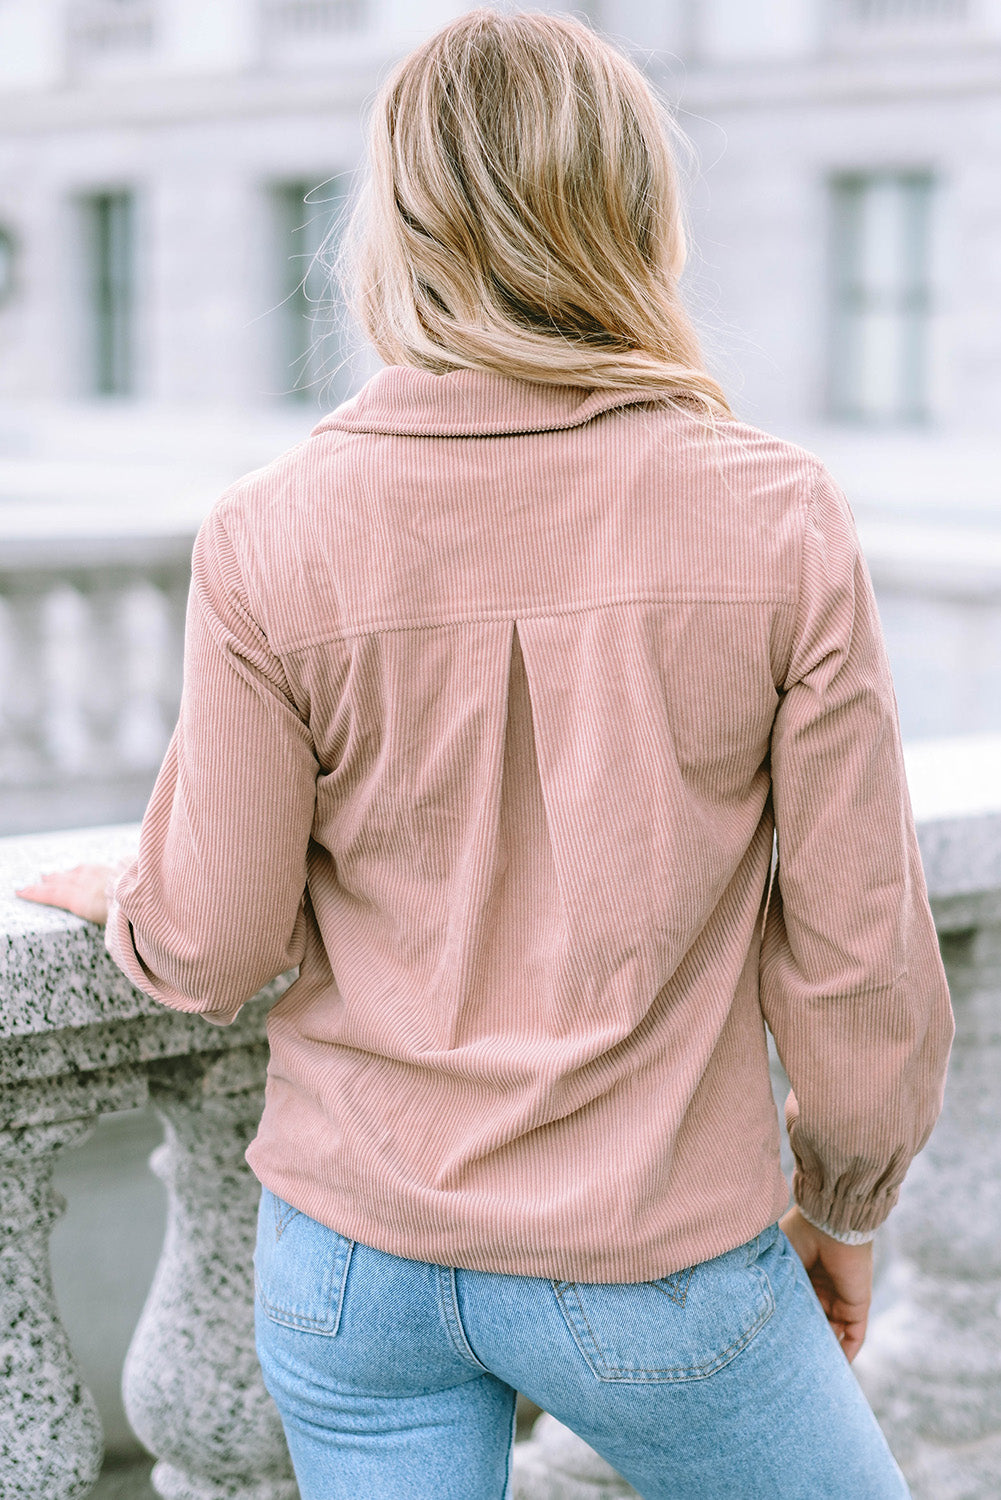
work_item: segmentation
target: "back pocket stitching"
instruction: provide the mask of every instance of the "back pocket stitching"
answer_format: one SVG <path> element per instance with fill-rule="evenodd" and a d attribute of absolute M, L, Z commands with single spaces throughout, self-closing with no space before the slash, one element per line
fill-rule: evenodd
<path fill-rule="evenodd" d="M 594 1373 L 600 1377 L 596 1364 L 602 1360 L 600 1346 L 581 1305 L 574 1283 L 560 1282 L 553 1280 L 552 1285 L 571 1334 Z M 592 1361 L 574 1325 L 573 1314 L 564 1299 L 564 1291 L 573 1293 L 574 1303 L 580 1318 L 590 1337 L 594 1356 Z"/>
<path fill-rule="evenodd" d="M 659 1368 L 625 1368 L 609 1365 L 584 1312 L 574 1283 L 552 1281 L 561 1311 L 570 1333 L 596 1378 L 606 1382 L 636 1382 L 656 1379 L 665 1383 L 704 1378 L 712 1374 L 729 1362 L 745 1347 L 775 1311 L 774 1293 L 768 1276 L 759 1267 L 753 1267 L 764 1296 L 761 1312 L 752 1325 L 730 1345 L 711 1360 L 701 1365 L 679 1366 Z M 582 1336 L 575 1324 L 573 1313 L 563 1295 L 571 1291 L 578 1314 L 592 1341 L 593 1354 L 589 1354 Z"/>
<path fill-rule="evenodd" d="M 275 1237 L 277 1242 L 287 1225 L 300 1211 L 281 1200 L 275 1197 Z"/>
<path fill-rule="evenodd" d="M 684 1308 L 690 1283 L 696 1267 L 692 1266 L 669 1277 L 659 1278 L 648 1284 L 668 1297 L 678 1305 Z M 681 1277 L 685 1277 L 683 1284 L 679 1287 L 678 1283 Z"/>
<path fill-rule="evenodd" d="M 271 1320 L 283 1326 L 332 1337 L 338 1331 L 342 1312 L 348 1271 L 356 1242 L 338 1234 L 337 1239 L 345 1246 L 335 1307 L 323 1318 L 314 1318 L 292 1312 L 271 1301 L 265 1294 L 258 1271 L 258 1260 L 256 1252 L 254 1258 L 254 1290 L 263 1310 Z M 294 1208 L 275 1194 L 269 1193 L 274 1202 L 275 1238 L 276 1243 L 288 1225 L 296 1217 L 301 1216 L 302 1211 Z M 341 1253 L 336 1253 L 330 1267 L 327 1300 L 329 1306 Z"/>
<path fill-rule="evenodd" d="M 261 1286 L 259 1278 L 255 1275 L 255 1289 L 263 1309 L 269 1318 L 280 1325 L 329 1337 L 335 1336 L 338 1331 L 342 1313 L 347 1277 L 355 1242 L 348 1239 L 335 1305 L 332 1310 L 332 1319 L 311 1318 L 305 1315 L 296 1314 L 269 1301 Z M 335 1262 L 330 1271 L 331 1292 L 337 1267 Z"/>

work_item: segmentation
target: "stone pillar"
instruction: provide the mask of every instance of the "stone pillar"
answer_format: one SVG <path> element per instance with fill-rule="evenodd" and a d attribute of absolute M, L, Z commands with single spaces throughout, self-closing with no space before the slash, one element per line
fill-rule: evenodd
<path fill-rule="evenodd" d="M 161 1261 L 126 1358 L 122 1387 L 128 1419 L 142 1442 L 157 1456 L 151 1483 L 165 1500 L 294 1500 L 298 1493 L 277 1409 L 265 1389 L 255 1353 L 253 1307 L 253 1256 L 259 1188 L 243 1157 L 262 1113 L 267 1044 L 256 1042 L 215 1056 L 177 1058 L 154 1064 L 148 1070 L 150 1097 L 165 1123 L 165 1141 L 151 1156 L 152 1169 L 165 1181 L 168 1197 L 167 1229 Z"/>
<path fill-rule="evenodd" d="M 895 1252 L 888 1275 L 893 1295 L 884 1312 L 874 1319 L 854 1367 L 918 1500 L 994 1500 L 1001 1491 L 1001 913 L 996 895 L 972 911 L 978 925 L 956 927 L 963 913 L 936 910 L 957 1025 L 943 1112 L 924 1151 L 915 1159 L 887 1228 Z"/>
<path fill-rule="evenodd" d="M 6 1500 L 75 1500 L 90 1491 L 99 1474 L 103 1455 L 103 1436 L 96 1405 L 81 1380 L 54 1299 L 49 1260 L 49 1232 L 66 1205 L 50 1184 L 56 1152 L 85 1138 L 94 1126 L 90 1117 L 6 1129 L 0 1136 L 0 1377 L 0 1492 Z"/>

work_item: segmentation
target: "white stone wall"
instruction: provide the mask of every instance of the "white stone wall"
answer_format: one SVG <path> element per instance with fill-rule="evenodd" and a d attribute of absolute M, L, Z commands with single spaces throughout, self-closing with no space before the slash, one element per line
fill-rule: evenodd
<path fill-rule="evenodd" d="M 703 174 L 691 196 L 696 244 L 693 279 L 713 366 L 747 418 L 767 427 L 817 421 L 825 412 L 829 294 L 826 185 L 828 174 L 838 170 L 927 167 L 940 179 L 932 210 L 931 404 L 934 424 L 947 432 L 996 430 L 1001 388 L 1001 261 L 998 251 L 1001 229 L 1001 54 L 998 48 L 992 87 L 974 78 L 976 58 L 942 59 L 932 76 L 927 62 L 901 59 L 899 70 L 795 64 L 774 69 L 766 100 L 759 75 L 747 82 L 693 70 L 681 93 L 681 123 L 699 148 Z"/>
<path fill-rule="evenodd" d="M 230 404 L 278 399 L 275 253 L 265 191 L 270 181 L 350 170 L 360 157 L 360 111 L 389 60 L 463 7 L 452 0 L 369 0 L 371 24 L 356 35 L 267 44 L 258 3 L 226 0 L 207 8 L 193 0 L 160 0 L 158 45 L 147 55 L 75 63 L 59 26 L 56 0 L 9 0 L 0 10 L 0 219 L 19 239 L 18 292 L 0 310 L 0 396 L 56 398 L 79 396 L 85 387 L 79 235 L 71 202 L 77 193 L 133 184 L 138 192 L 139 336 L 137 392 L 154 400 Z M 653 7 L 636 0 L 597 0 L 586 9 L 658 75 L 701 155 L 701 177 L 690 190 L 696 243 L 687 282 L 711 362 L 747 418 L 769 425 L 824 417 L 828 296 L 825 175 L 835 168 L 921 165 L 940 173 L 943 187 L 935 203 L 934 414 L 945 430 L 992 429 L 1001 391 L 1001 259 L 996 251 L 1001 217 L 1001 2 L 972 0 L 968 25 L 832 28 L 839 0 L 671 0 Z"/>
<path fill-rule="evenodd" d="M 15 294 L 0 309 L 0 398 L 64 400 L 87 395 L 86 324 L 88 310 L 76 200 L 83 194 L 126 188 L 136 191 L 137 345 L 135 395 L 146 400 L 231 406 L 279 401 L 292 381 L 279 362 L 282 272 L 268 191 L 279 180 L 320 182 L 354 168 L 361 154 L 361 109 L 390 59 L 463 7 L 440 0 L 417 8 L 392 0 L 371 0 L 372 25 L 355 35 L 269 41 L 259 20 L 264 6 L 241 0 L 206 7 L 189 0 L 162 0 L 157 9 L 160 39 L 154 51 L 75 63 L 54 0 L 10 0 L 0 11 L 0 225 L 12 230 L 18 245 Z"/>

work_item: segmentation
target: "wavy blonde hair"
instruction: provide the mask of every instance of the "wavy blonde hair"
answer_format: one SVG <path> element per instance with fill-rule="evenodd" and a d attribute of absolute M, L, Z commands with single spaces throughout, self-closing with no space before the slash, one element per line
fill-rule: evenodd
<path fill-rule="evenodd" d="M 550 14 L 505 14 L 480 7 L 441 29 L 399 63 L 379 92 L 370 121 L 368 171 L 346 227 L 337 267 L 348 304 L 384 362 L 442 373 L 461 368 L 486 369 L 524 380 L 590 388 L 635 387 L 695 405 L 714 428 L 717 415 L 733 416 L 721 386 L 703 369 L 697 334 L 679 298 L 678 281 L 688 252 L 672 140 L 682 134 L 637 67 L 578 20 Z"/>

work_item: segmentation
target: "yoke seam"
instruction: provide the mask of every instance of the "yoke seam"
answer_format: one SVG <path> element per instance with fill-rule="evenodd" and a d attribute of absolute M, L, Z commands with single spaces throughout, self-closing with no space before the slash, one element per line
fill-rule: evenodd
<path fill-rule="evenodd" d="M 272 647 L 277 656 L 291 656 L 335 641 L 348 640 L 371 635 L 441 629 L 475 623 L 515 622 L 519 620 L 557 618 L 605 609 L 618 608 L 638 603 L 669 604 L 675 603 L 688 604 L 696 603 L 729 605 L 756 604 L 795 609 L 798 600 L 792 595 L 727 594 L 711 596 L 704 593 L 687 593 L 635 595 L 583 605 L 560 608 L 536 608 L 496 610 L 434 620 L 411 620 L 398 623 L 376 621 L 354 627 L 329 631 L 295 645 Z"/>

